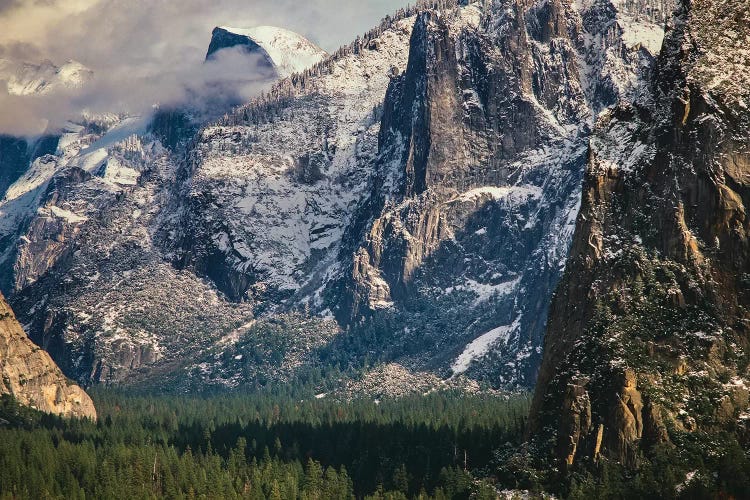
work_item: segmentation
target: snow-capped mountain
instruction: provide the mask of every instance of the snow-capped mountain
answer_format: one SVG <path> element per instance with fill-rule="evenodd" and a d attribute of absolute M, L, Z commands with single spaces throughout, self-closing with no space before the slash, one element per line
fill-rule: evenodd
<path fill-rule="evenodd" d="M 25 308 L 20 315 L 35 341 L 51 351 L 66 372 L 82 380 L 113 380 L 126 371 L 170 357 L 189 356 L 222 332 L 252 319 L 252 308 L 223 302 L 215 289 L 194 276 L 176 271 L 152 243 L 175 180 L 182 142 L 188 142 L 193 125 L 184 110 L 159 110 L 150 123 L 146 118 L 114 115 L 85 116 L 66 125 L 59 135 L 32 141 L 9 137 L 0 138 L 0 171 L 8 174 L 0 202 L 0 259 L 2 263 L 2 287 L 10 293 L 17 304 L 25 303 L 25 297 L 33 297 L 37 307 Z M 164 308 L 173 299 L 183 320 L 165 332 Z M 135 328 L 132 313 L 137 316 L 147 329 Z M 134 299 L 148 289 L 149 301 Z M 35 323 L 43 317 L 50 319 L 46 324 Z"/>
<path fill-rule="evenodd" d="M 55 92 L 81 90 L 93 77 L 93 72 L 80 63 L 71 60 L 59 67 L 48 60 L 39 64 L 22 63 L 0 58 L 0 92 L 17 97 L 49 96 Z M 6 191 L 28 168 L 31 162 L 42 155 L 55 153 L 58 137 L 54 134 L 46 134 L 36 137 L 16 137 L 0 134 L 0 200 Z"/>
<path fill-rule="evenodd" d="M 242 108 L 219 125 L 207 127 L 199 135 L 188 169 L 179 226 L 192 228 L 175 249 L 178 265 L 205 275 L 233 300 L 248 300 L 271 312 L 303 307 L 335 318 L 356 330 L 387 330 L 387 345 L 374 347 L 385 357 L 407 364 L 411 369 L 437 371 L 445 376 L 465 373 L 504 386 L 533 383 L 540 356 L 547 304 L 565 261 L 580 198 L 579 189 L 591 126 L 598 112 L 636 93 L 640 75 L 652 64 L 653 18 L 636 21 L 637 12 L 618 11 L 615 4 L 596 2 L 575 9 L 552 3 L 538 6 L 497 2 L 489 4 L 473 3 L 455 10 L 442 4 L 440 13 L 403 12 L 304 76 L 282 82 L 269 97 Z M 409 54 L 400 51 L 408 38 Z M 352 355 L 349 345 L 337 347 Z M 644 43 L 631 43 L 641 35 Z"/>
<path fill-rule="evenodd" d="M 138 128 L 137 123 L 86 124 L 70 132 L 55 154 L 38 158 L 1 204 L 0 251 L 6 263 L 3 284 L 33 339 L 48 348 L 64 369 L 80 380 L 110 382 L 179 374 L 179 380 L 232 386 L 293 375 L 296 370 L 325 363 L 356 367 L 366 359 L 386 361 L 427 377 L 468 377 L 504 387 L 532 384 L 539 363 L 547 308 L 565 262 L 580 202 L 580 187 L 593 123 L 602 111 L 634 96 L 654 61 L 653 45 L 663 2 L 582 1 L 573 5 L 557 1 L 445 2 L 425 2 L 385 19 L 380 26 L 318 63 L 279 82 L 268 93 L 166 149 L 160 129 L 178 130 L 168 119 L 165 127 Z M 284 51 L 296 37 L 278 36 L 279 30 L 221 30 L 262 46 L 280 72 L 308 59 Z M 257 360 L 276 355 L 281 361 L 267 366 Z"/>
<path fill-rule="evenodd" d="M 77 61 L 70 60 L 59 67 L 48 60 L 39 64 L 19 63 L 5 59 L 0 59 L 0 82 L 5 82 L 8 94 L 17 96 L 42 95 L 65 89 L 80 89 L 93 78 L 93 71 Z"/>
<path fill-rule="evenodd" d="M 281 28 L 270 26 L 260 26 L 252 28 L 236 28 L 224 26 L 213 29 L 212 38 L 206 57 L 210 61 L 218 51 L 239 46 L 250 53 L 257 53 L 265 61 L 273 67 L 279 77 L 283 78 L 295 73 L 301 72 L 319 62 L 328 55 L 323 50 L 297 33 Z"/>

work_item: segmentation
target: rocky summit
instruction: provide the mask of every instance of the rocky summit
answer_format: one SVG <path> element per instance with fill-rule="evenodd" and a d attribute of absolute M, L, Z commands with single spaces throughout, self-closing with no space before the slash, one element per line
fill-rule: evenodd
<path fill-rule="evenodd" d="M 298 34 L 285 29 L 271 26 L 261 26 L 253 28 L 218 27 L 214 28 L 205 61 L 213 61 L 221 55 L 220 51 L 235 48 L 247 54 L 258 56 L 257 63 L 259 67 L 272 70 L 278 77 L 286 77 L 294 73 L 301 72 L 319 62 L 328 55 L 324 51 L 308 40 Z"/>

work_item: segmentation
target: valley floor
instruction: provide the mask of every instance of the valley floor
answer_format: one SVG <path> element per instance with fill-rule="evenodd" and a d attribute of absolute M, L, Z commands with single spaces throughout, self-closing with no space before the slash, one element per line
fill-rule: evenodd
<path fill-rule="evenodd" d="M 444 393 L 379 402 L 302 399 L 285 395 L 243 395 L 196 397 L 137 396 L 99 389 L 92 392 L 99 411 L 99 422 L 61 419 L 33 412 L 5 397 L 0 408 L 0 498 L 250 498 L 254 499 L 407 498 L 495 498 L 498 492 L 488 479 L 481 479 L 492 466 L 495 443 L 521 443 L 529 401 L 528 396 L 466 396 Z"/>

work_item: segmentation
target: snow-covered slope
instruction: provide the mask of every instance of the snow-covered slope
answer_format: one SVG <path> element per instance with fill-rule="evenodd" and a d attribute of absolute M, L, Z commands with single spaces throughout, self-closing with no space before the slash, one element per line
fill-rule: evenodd
<path fill-rule="evenodd" d="M 284 306 L 284 300 L 301 293 L 309 295 L 321 286 L 327 273 L 334 272 L 343 233 L 352 214 L 369 193 L 371 166 L 377 152 L 379 122 L 376 111 L 383 101 L 392 69 L 403 70 L 406 64 L 413 17 L 397 22 L 374 39 L 378 47 L 356 53 L 350 51 L 327 61 L 325 74 L 306 77 L 304 90 L 287 105 L 280 108 L 273 119 L 251 124 L 209 126 L 202 131 L 193 153 L 184 209 L 187 219 L 180 222 L 181 227 L 193 229 L 182 236 L 183 261 L 214 279 L 223 291 L 236 300 L 271 297 L 268 307 Z M 218 259 L 227 259 L 229 266 L 211 264 Z M 234 114 L 243 117 L 253 110 L 241 109 Z"/>
<path fill-rule="evenodd" d="M 70 60 L 60 66 L 48 61 L 39 64 L 19 63 L 4 59 L 0 59 L 0 81 L 5 81 L 7 88 L 7 92 L 11 95 L 23 96 L 45 94 L 67 89 L 80 89 L 93 77 L 93 72 L 82 64 L 76 61 Z"/>

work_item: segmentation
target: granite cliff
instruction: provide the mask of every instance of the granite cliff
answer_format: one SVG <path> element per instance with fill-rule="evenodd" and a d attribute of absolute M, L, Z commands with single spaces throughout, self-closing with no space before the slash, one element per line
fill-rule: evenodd
<path fill-rule="evenodd" d="M 20 403 L 47 413 L 52 413 L 67 417 L 89 418 L 96 420 L 97 415 L 93 402 L 87 394 L 64 375 L 46 352 L 31 342 L 16 319 L 4 297 L 0 294 L 0 373 L 3 377 L 0 381 L 0 394 L 10 394 Z"/>
<path fill-rule="evenodd" d="M 745 48 L 750 35 L 750 7 L 743 1 L 716 2 L 681 0 L 667 27 L 666 38 L 650 79 L 637 98 L 600 116 L 590 143 L 582 203 L 566 273 L 553 299 L 530 426 L 538 441 L 567 468 L 603 456 L 632 468 L 659 446 L 686 448 L 696 444 L 694 452 L 708 456 L 732 440 L 747 444 L 748 386 L 750 240 L 748 234 L 750 117 L 746 105 L 750 83 L 750 52 Z"/>

